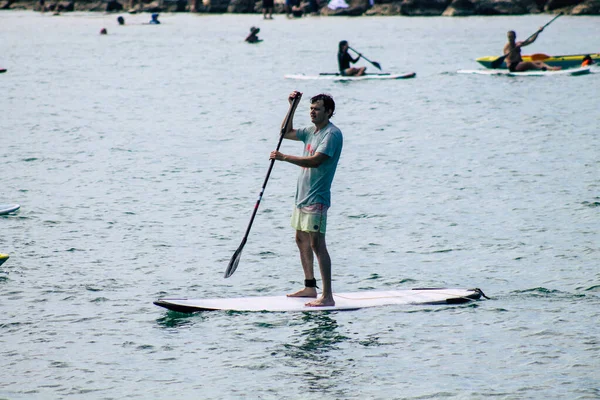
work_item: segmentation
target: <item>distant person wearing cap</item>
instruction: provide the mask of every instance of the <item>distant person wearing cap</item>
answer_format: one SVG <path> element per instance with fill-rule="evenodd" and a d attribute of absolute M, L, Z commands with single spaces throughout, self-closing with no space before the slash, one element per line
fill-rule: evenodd
<path fill-rule="evenodd" d="M 160 24 L 160 21 L 158 19 L 159 14 L 157 13 L 153 13 L 151 17 L 152 17 L 151 22 L 150 20 L 149 24 Z"/>
<path fill-rule="evenodd" d="M 262 41 L 262 39 L 259 39 L 257 35 L 259 33 L 260 29 L 254 26 L 250 28 L 250 34 L 246 37 L 245 41 L 249 43 L 257 43 Z"/>

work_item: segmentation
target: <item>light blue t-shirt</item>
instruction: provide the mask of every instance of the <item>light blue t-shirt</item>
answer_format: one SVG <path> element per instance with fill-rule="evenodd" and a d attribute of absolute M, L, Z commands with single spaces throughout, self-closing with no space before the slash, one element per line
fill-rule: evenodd
<path fill-rule="evenodd" d="M 342 132 L 331 122 L 315 134 L 316 127 L 314 126 L 298 129 L 296 133 L 297 138 L 305 143 L 303 154 L 304 157 L 312 156 L 316 153 L 322 153 L 330 157 L 317 168 L 302 168 L 298 178 L 295 202 L 298 208 L 305 207 L 316 203 L 323 204 L 329 207 L 331 202 L 331 187 L 332 183 L 343 146 L 343 139 Z"/>

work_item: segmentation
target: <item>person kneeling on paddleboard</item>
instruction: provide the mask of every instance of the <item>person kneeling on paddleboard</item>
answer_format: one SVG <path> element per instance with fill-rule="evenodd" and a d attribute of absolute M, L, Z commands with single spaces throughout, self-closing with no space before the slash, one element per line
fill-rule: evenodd
<path fill-rule="evenodd" d="M 330 120 L 335 110 L 335 102 L 329 95 L 319 94 L 310 99 L 310 118 L 314 126 L 293 129 L 294 108 L 291 112 L 288 125 L 284 119 L 282 130 L 283 138 L 304 142 L 303 156 L 286 155 L 276 150 L 271 152 L 270 159 L 288 162 L 301 167 L 295 199 L 295 206 L 292 214 L 291 225 L 296 231 L 296 242 L 299 249 L 305 280 L 305 287 L 297 292 L 288 295 L 288 297 L 317 297 L 317 287 L 314 272 L 314 256 L 316 256 L 320 269 L 323 289 L 320 297 L 314 301 L 306 303 L 307 306 L 335 306 L 332 290 L 331 275 L 331 260 L 326 246 L 325 237 L 327 217 L 327 211 L 330 206 L 331 186 L 343 146 L 342 132 Z M 295 90 L 288 97 L 290 104 L 303 95 Z"/>
<path fill-rule="evenodd" d="M 353 59 L 348 52 L 349 46 L 348 42 L 345 40 L 339 42 L 338 57 L 338 63 L 340 74 L 344 76 L 360 76 L 365 74 L 366 68 L 365 66 L 358 68 L 350 67 L 350 63 L 355 63 L 363 56 L 359 53 L 357 58 Z"/>

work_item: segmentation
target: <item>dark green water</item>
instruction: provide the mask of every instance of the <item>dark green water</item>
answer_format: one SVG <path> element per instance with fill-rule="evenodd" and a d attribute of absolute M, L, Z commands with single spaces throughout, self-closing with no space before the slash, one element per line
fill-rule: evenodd
<path fill-rule="evenodd" d="M 148 15 L 126 16 L 127 26 L 117 26 L 116 15 L 68 14 L 56 17 L 25 12 L 0 13 L 0 67 L 9 70 L 0 76 L 1 203 L 21 203 L 20 212 L 0 218 L 0 251 L 12 256 L 0 269 L 0 399 L 489 399 L 599 399 L 600 203 L 599 76 L 524 78 L 457 75 L 455 70 L 477 68 L 474 58 L 499 53 L 509 28 L 524 38 L 548 20 L 548 15 L 482 18 L 319 18 L 262 20 L 260 16 L 161 15 L 162 26 L 146 26 Z M 286 97 L 293 90 L 331 93 L 337 101 L 336 123 L 345 134 L 345 147 L 334 184 L 328 236 L 334 271 L 334 291 L 352 291 L 435 286 L 479 287 L 493 299 L 463 306 L 413 306 L 318 314 L 242 313 L 176 314 L 153 306 L 152 301 L 162 296 L 221 297 L 282 294 L 298 288 L 303 279 L 289 221 L 297 170 L 290 164 L 276 164 L 237 272 L 227 281 L 221 277 L 246 228 L 287 108 Z M 337 42 L 345 39 L 389 72 L 417 71 L 416 80 L 339 83 L 284 80 L 283 74 L 334 72 Z M 554 54 L 584 53 L 600 50 L 599 17 L 560 17 L 527 51 Z M 243 40 L 252 24 L 261 28 L 262 44 L 249 46 Z M 309 123 L 306 100 L 297 112 L 296 125 Z M 300 153 L 299 145 L 285 142 L 283 152 Z"/>

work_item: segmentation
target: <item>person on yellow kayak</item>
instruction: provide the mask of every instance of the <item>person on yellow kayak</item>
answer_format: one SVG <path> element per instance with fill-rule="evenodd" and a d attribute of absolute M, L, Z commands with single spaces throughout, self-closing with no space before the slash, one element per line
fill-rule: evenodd
<path fill-rule="evenodd" d="M 535 34 L 528 39 L 522 42 L 516 42 L 516 32 L 511 30 L 507 33 L 508 41 L 503 50 L 503 54 L 506 54 L 505 62 L 510 72 L 521 72 L 531 70 L 560 70 L 562 67 L 552 67 L 540 61 L 523 61 L 521 54 L 521 48 L 534 42 L 537 38 L 538 34 L 542 32 L 544 28 L 540 28 Z"/>
<path fill-rule="evenodd" d="M 581 66 L 583 67 L 588 66 L 592 66 L 590 65 L 594 64 L 594 63 L 590 55 L 587 55 L 583 58 Z"/>

